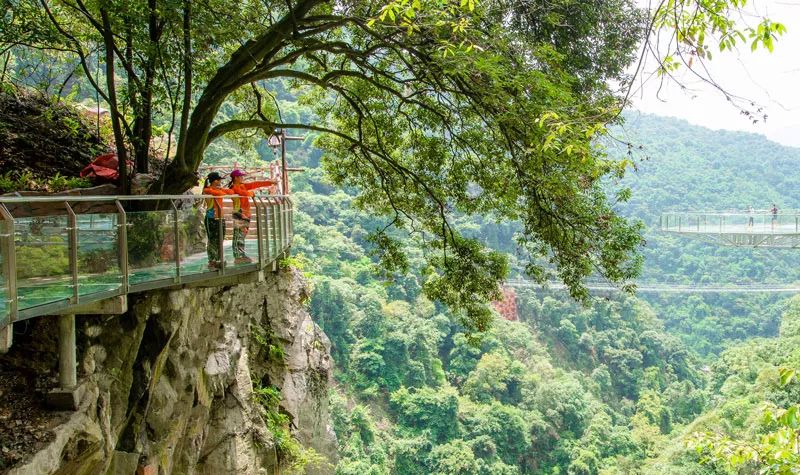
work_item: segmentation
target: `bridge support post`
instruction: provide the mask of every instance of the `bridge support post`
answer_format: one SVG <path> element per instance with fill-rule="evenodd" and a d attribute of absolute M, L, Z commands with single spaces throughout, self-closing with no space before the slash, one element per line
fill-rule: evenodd
<path fill-rule="evenodd" d="M 4 354 L 8 352 L 13 342 L 13 324 L 9 323 L 8 325 L 0 329 L 0 354 Z"/>
<path fill-rule="evenodd" d="M 76 341 L 75 318 L 75 314 L 59 315 L 59 383 L 62 389 L 73 389 L 77 384 L 76 363 Z"/>
<path fill-rule="evenodd" d="M 75 314 L 58 315 L 59 339 L 59 388 L 50 391 L 47 396 L 47 401 L 49 405 L 55 408 L 65 410 L 76 410 L 78 406 L 77 377 L 76 341 Z"/>

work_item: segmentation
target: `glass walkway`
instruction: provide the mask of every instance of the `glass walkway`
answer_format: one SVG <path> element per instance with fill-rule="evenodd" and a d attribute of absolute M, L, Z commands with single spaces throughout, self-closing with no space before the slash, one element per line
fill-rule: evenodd
<path fill-rule="evenodd" d="M 795 248 L 800 247 L 800 213 L 794 212 L 771 213 L 758 211 L 753 213 L 743 212 L 671 212 L 663 213 L 660 218 L 660 228 L 662 232 L 677 234 L 699 239 L 719 245 L 728 246 L 747 247 Z"/>
<path fill-rule="evenodd" d="M 207 253 L 208 239 L 204 222 L 207 196 L 180 195 L 176 196 L 70 196 L 48 197 L 0 197 L 0 330 L 16 321 L 43 315 L 62 314 L 90 303 L 125 294 L 276 268 L 277 259 L 287 255 L 293 236 L 293 204 L 288 196 L 259 195 L 251 199 L 252 214 L 244 242 L 247 259 L 234 259 L 231 240 L 233 227 L 231 199 L 224 197 L 225 226 L 219 228 L 219 251 L 224 258 L 221 265 L 210 267 Z"/>

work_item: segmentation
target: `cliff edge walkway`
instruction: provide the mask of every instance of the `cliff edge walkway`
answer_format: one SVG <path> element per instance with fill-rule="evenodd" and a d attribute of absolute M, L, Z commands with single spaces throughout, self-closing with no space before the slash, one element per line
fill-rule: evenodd
<path fill-rule="evenodd" d="M 55 405 L 70 407 L 77 396 L 71 391 L 76 385 L 75 314 L 121 314 L 127 311 L 127 295 L 152 289 L 188 286 L 216 286 L 253 281 L 263 278 L 263 272 L 277 269 L 278 261 L 288 255 L 293 236 L 293 203 L 289 196 L 259 195 L 252 198 L 250 226 L 245 230 L 244 249 L 247 258 L 234 259 L 231 239 L 233 227 L 231 199 L 225 197 L 223 210 L 226 226 L 219 227 L 218 252 L 224 259 L 219 266 L 209 266 L 207 254 L 208 239 L 204 219 L 207 200 L 214 197 L 199 195 L 145 195 L 141 196 L 0 196 L 0 352 L 8 351 L 13 342 L 13 323 L 41 316 L 57 316 L 59 323 L 60 392 L 55 392 Z"/>

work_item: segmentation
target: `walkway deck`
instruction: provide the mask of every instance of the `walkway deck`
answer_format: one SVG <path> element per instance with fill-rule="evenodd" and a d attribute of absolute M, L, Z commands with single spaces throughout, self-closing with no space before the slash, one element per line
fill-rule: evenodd
<path fill-rule="evenodd" d="M 246 253 L 253 261 L 234 263 L 230 241 L 232 226 L 231 207 L 225 206 L 226 232 L 220 240 L 225 263 L 220 269 L 209 269 L 206 251 L 207 241 L 204 220 L 206 196 L 179 195 L 175 196 L 49 197 L 0 197 L 0 331 L 15 321 L 45 315 L 62 314 L 108 298 L 152 289 L 213 280 L 221 277 L 252 273 L 274 268 L 278 259 L 288 253 L 293 234 L 293 206 L 290 197 L 264 195 L 253 198 L 251 223 L 245 240 Z"/>
<path fill-rule="evenodd" d="M 660 283 L 643 283 L 636 283 L 636 294 L 647 293 L 651 294 L 702 293 L 712 294 L 735 293 L 739 294 L 754 293 L 800 293 L 800 284 L 682 284 Z M 509 279 L 504 285 L 516 288 L 528 288 L 561 291 L 566 290 L 566 286 L 562 283 L 553 281 L 543 284 L 524 279 Z M 619 287 L 607 282 L 589 282 L 585 285 L 591 291 L 602 293 L 612 293 L 621 291 Z"/>
<path fill-rule="evenodd" d="M 743 212 L 668 212 L 661 215 L 659 228 L 662 232 L 682 235 L 725 246 L 775 248 L 800 248 L 800 213 L 792 212 L 785 212 L 774 215 L 762 212 L 747 213 Z"/>

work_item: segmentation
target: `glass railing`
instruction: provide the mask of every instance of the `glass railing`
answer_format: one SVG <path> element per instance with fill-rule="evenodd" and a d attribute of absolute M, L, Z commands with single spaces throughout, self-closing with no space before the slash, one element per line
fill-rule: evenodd
<path fill-rule="evenodd" d="M 15 320 L 68 311 L 87 303 L 127 293 L 194 282 L 269 268 L 289 250 L 292 237 L 292 203 L 289 197 L 264 195 L 251 198 L 250 216 L 233 209 L 231 197 L 215 198 L 204 196 L 181 195 L 177 196 L 16 197 L 0 198 L 0 329 Z M 208 216 L 208 205 L 221 202 L 223 206 L 214 213 Z"/>
<path fill-rule="evenodd" d="M 794 211 L 780 212 L 776 214 L 760 211 L 750 212 L 664 212 L 660 218 L 660 229 L 665 232 L 717 234 L 791 234 L 800 233 L 800 213 Z"/>

